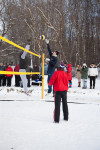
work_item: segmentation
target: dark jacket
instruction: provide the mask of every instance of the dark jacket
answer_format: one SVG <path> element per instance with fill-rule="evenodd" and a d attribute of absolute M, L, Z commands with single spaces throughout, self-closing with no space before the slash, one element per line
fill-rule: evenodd
<path fill-rule="evenodd" d="M 88 68 L 86 67 L 82 67 L 82 79 L 87 79 L 88 73 Z"/>
<path fill-rule="evenodd" d="M 33 68 L 33 72 L 39 72 L 39 66 L 35 65 L 37 66 L 34 65 Z M 39 77 L 39 75 L 37 74 L 33 74 L 32 76 L 32 80 L 37 80 Z"/>
<path fill-rule="evenodd" d="M 19 63 L 20 69 L 26 69 L 29 64 L 28 63 L 28 59 L 27 55 L 26 57 L 27 53 L 26 51 L 22 52 L 20 54 L 20 59 Z M 30 45 L 28 43 L 25 48 L 25 49 L 29 50 L 30 49 Z"/>
<path fill-rule="evenodd" d="M 5 67 L 4 66 L 0 66 L 0 71 L 5 71 Z M 2 74 L 0 74 L 0 76 L 5 76 Z"/>
<path fill-rule="evenodd" d="M 49 44 L 47 44 L 47 48 L 50 56 L 50 59 L 48 67 L 48 74 L 53 74 L 55 71 L 55 67 L 57 63 L 57 55 L 55 56 L 53 56 L 53 54 L 50 48 Z"/>
<path fill-rule="evenodd" d="M 26 72 L 33 72 L 33 69 L 32 68 L 28 66 L 26 69 Z M 26 75 L 26 77 L 29 77 L 31 75 Z"/>
<path fill-rule="evenodd" d="M 28 59 L 26 55 L 25 59 L 22 59 L 21 56 L 23 53 L 21 51 L 20 55 L 20 59 L 19 63 L 20 69 L 26 69 L 28 65 Z"/>

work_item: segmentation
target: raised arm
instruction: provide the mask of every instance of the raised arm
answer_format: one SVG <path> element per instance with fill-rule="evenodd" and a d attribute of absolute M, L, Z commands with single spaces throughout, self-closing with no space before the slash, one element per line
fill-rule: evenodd
<path fill-rule="evenodd" d="M 51 45 L 47 44 L 47 48 L 50 56 L 52 56 L 52 50 L 51 52 L 50 46 Z"/>
<path fill-rule="evenodd" d="M 24 51 L 21 56 L 22 59 L 25 59 L 25 57 L 27 53 L 28 52 Z M 30 49 L 30 45 L 28 43 L 25 48 L 25 49 L 29 50 Z"/>
<path fill-rule="evenodd" d="M 52 56 L 52 52 L 50 48 L 49 41 L 48 39 L 45 39 L 45 41 L 47 45 L 47 47 L 50 57 Z"/>

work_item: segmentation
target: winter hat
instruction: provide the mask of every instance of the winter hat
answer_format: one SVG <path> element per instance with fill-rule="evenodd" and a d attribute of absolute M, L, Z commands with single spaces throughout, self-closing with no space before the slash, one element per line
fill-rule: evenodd
<path fill-rule="evenodd" d="M 67 66 L 67 67 L 71 67 L 71 66 L 70 62 Z"/>
<path fill-rule="evenodd" d="M 56 55 L 59 55 L 59 53 L 56 49 L 55 53 L 56 51 Z"/>
<path fill-rule="evenodd" d="M 83 66 L 87 66 L 85 62 L 83 65 Z"/>
<path fill-rule="evenodd" d="M 61 65 L 60 63 L 59 68 L 63 68 L 64 70 L 64 66 L 65 67 L 63 62 L 61 62 Z"/>
<path fill-rule="evenodd" d="M 95 64 L 93 61 L 91 64 Z"/>

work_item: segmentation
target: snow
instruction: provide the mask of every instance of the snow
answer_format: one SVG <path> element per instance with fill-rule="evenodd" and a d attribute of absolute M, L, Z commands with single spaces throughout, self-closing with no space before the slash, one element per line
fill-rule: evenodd
<path fill-rule="evenodd" d="M 62 105 L 61 107 L 60 122 L 55 124 L 53 121 L 54 102 L 48 102 L 53 100 L 52 94 L 48 96 L 45 96 L 43 100 L 41 98 L 41 86 L 32 86 L 29 90 L 31 96 L 28 96 L 23 93 L 23 88 L 18 88 L 14 87 L 14 77 L 13 79 L 13 83 L 11 88 L 5 87 L 0 87 L 0 150 L 57 150 L 85 150 L 100 150 L 100 116 L 99 118 L 100 110 L 100 79 L 96 79 L 96 88 L 89 90 L 89 79 L 88 82 L 88 88 L 84 89 L 77 87 L 77 79 L 73 78 L 73 86 L 68 92 L 68 98 L 69 118 L 68 122 L 63 120 Z M 46 80 L 47 76 L 45 76 L 45 83 L 44 96 L 47 91 L 47 84 Z"/>

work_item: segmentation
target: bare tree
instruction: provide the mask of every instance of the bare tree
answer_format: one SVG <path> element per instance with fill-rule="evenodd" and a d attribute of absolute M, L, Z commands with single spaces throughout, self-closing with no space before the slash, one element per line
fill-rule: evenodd
<path fill-rule="evenodd" d="M 52 49 L 56 49 L 60 51 L 59 61 L 71 62 L 74 67 L 77 63 L 81 64 L 85 62 L 89 65 L 93 61 L 98 64 L 99 63 L 100 53 L 99 41 L 100 39 L 99 34 L 100 36 L 99 23 L 100 17 L 99 4 L 99 0 L 62 0 L 35 0 L 1 0 L 0 5 L 0 11 L 1 31 L 1 35 L 6 37 L 10 40 L 24 47 L 28 37 L 32 40 L 31 46 L 31 50 L 41 55 L 44 51 L 46 58 L 48 55 L 45 42 L 39 40 L 40 35 L 44 35 L 50 39 L 50 44 Z M 21 50 L 19 50 L 15 47 L 11 46 L 6 43 L 3 43 L 0 48 L 0 56 L 5 56 L 1 58 L 5 60 L 5 61 L 9 60 L 14 61 L 14 63 L 18 62 L 18 55 Z M 32 55 L 33 62 L 37 62 L 40 64 L 41 60 L 33 56 Z M 7 60 L 5 58 L 7 54 Z M 14 59 L 16 55 L 16 60 Z"/>

